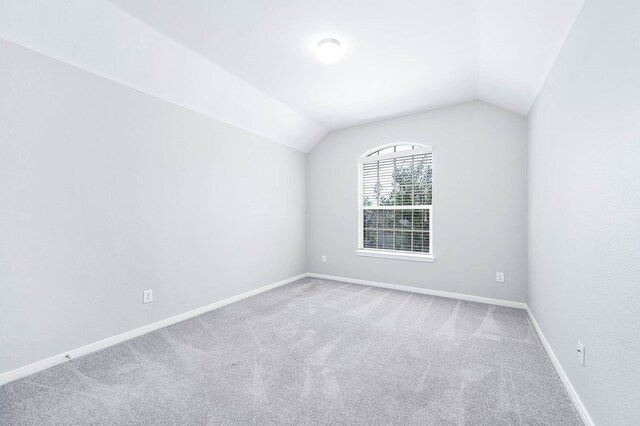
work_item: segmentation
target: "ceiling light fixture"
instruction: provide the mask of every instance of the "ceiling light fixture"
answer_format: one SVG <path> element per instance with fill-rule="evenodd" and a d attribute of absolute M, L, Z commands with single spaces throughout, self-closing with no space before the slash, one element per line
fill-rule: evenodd
<path fill-rule="evenodd" d="M 324 63 L 329 64 L 333 64 L 340 58 L 342 54 L 340 42 L 337 40 L 332 38 L 328 38 L 320 41 L 317 46 L 316 51 L 316 55 L 319 60 Z"/>

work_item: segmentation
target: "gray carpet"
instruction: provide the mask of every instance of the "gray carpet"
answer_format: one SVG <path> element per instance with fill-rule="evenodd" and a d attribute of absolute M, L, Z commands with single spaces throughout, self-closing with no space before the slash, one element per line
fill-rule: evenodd
<path fill-rule="evenodd" d="M 143 424 L 273 424 L 518 425 L 578 425 L 582 424 L 523 310 L 308 278 L 66 363 L 0 387 L 0 425 Z"/>

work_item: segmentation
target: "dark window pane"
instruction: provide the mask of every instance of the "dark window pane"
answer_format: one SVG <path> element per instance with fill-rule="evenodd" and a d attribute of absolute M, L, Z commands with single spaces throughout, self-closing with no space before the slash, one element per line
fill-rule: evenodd
<path fill-rule="evenodd" d="M 395 234 L 395 250 L 406 251 L 412 251 L 412 237 L 411 232 L 407 232 L 397 231 Z"/>
<path fill-rule="evenodd" d="M 377 241 L 377 234 L 378 232 L 374 230 L 364 230 L 363 243 L 364 248 L 378 248 Z"/>
<path fill-rule="evenodd" d="M 382 231 L 378 234 L 382 241 L 379 241 L 379 248 L 392 250 L 394 247 L 394 232 L 392 231 Z"/>

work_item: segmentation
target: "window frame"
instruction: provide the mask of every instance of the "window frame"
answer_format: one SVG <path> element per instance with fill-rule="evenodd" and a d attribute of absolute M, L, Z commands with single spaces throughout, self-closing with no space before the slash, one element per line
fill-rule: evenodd
<path fill-rule="evenodd" d="M 434 221 L 433 196 L 434 180 L 432 176 L 432 205 L 426 206 L 425 210 L 429 210 L 429 254 L 419 254 L 419 252 L 411 252 L 396 250 L 389 250 L 364 248 L 364 229 L 363 222 L 364 218 L 363 193 L 363 171 L 365 163 L 373 162 L 391 158 L 404 157 L 408 155 L 417 154 L 421 154 L 431 152 L 432 156 L 432 173 L 435 168 L 434 151 L 433 146 L 420 143 L 408 142 L 403 141 L 385 144 L 369 150 L 362 155 L 357 159 L 358 175 L 357 183 L 358 185 L 358 243 L 356 254 L 360 256 L 427 262 L 434 262 L 435 258 L 433 250 L 433 237 Z M 411 145 L 415 147 L 414 149 L 406 150 L 380 155 L 370 156 L 383 149 L 395 146 L 401 146 L 403 145 Z M 398 206 L 388 206 L 391 209 Z"/>

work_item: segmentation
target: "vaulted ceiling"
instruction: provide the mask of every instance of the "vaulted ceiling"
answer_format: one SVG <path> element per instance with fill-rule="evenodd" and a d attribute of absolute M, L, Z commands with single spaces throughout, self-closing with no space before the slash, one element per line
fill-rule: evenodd
<path fill-rule="evenodd" d="M 0 7 L 0 36 L 80 67 L 307 152 L 329 130 L 476 99 L 483 100 L 526 116 L 584 0 L 325 0 L 321 2 L 301 0 L 113 0 L 87 0 L 83 2 L 6 0 Z M 342 59 L 334 65 L 323 64 L 314 57 L 314 46 L 325 37 L 338 38 L 346 51 Z"/>

